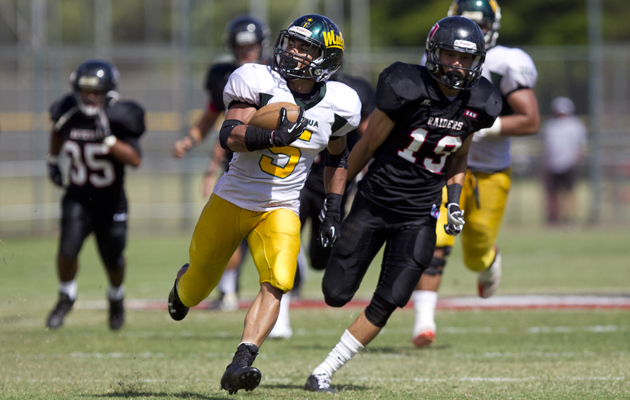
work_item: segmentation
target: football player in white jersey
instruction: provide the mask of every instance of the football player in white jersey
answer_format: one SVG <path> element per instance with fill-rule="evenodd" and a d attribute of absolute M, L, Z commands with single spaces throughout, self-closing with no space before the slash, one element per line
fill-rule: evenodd
<path fill-rule="evenodd" d="M 342 32 L 329 18 L 314 13 L 297 18 L 287 29 L 280 31 L 275 43 L 272 66 L 246 64 L 232 72 L 224 91 L 224 102 L 228 111 L 220 132 L 220 140 L 223 147 L 235 152 L 228 171 L 221 177 L 204 209 L 193 234 L 189 252 L 190 260 L 180 270 L 168 300 L 169 312 L 173 319 L 182 320 L 189 309 L 204 300 L 219 282 L 228 261 L 243 239 L 248 239 L 251 254 L 259 274 L 260 290 L 246 316 L 241 341 L 221 380 L 221 388 L 232 394 L 241 389 L 252 390 L 261 382 L 261 372 L 252 365 L 260 347 L 275 324 L 282 295 L 292 289 L 300 246 L 299 196 L 314 158 L 324 147 L 330 151 L 324 178 L 327 195 L 325 217 L 321 224 L 320 235 L 323 241 L 335 242 L 339 236 L 342 195 L 345 189 L 348 159 L 345 135 L 359 125 L 361 104 L 356 92 L 344 84 L 326 80 L 341 67 L 344 48 Z M 300 114 L 295 122 L 288 120 L 285 112 L 281 113 L 279 128 L 273 131 L 247 125 L 258 108 L 273 102 L 290 102 L 300 106 Z"/>
<path fill-rule="evenodd" d="M 533 90 L 537 80 L 536 68 L 530 56 L 520 49 L 496 45 L 501 15 L 498 3 L 494 0 L 454 0 L 448 11 L 448 16 L 459 15 L 470 18 L 480 26 L 485 33 L 487 53 L 482 75 L 490 80 L 500 92 L 503 99 L 503 109 L 493 126 L 475 133 L 468 156 L 468 169 L 460 203 L 461 208 L 465 211 L 466 223 L 462 232 L 462 239 L 464 263 L 471 270 L 478 273 L 478 295 L 483 298 L 491 297 L 498 287 L 501 279 L 501 257 L 496 242 L 506 205 L 511 184 L 510 155 L 510 137 L 532 135 L 538 131 L 540 118 L 537 100 Z M 446 235 L 442 229 L 437 230 L 436 250 L 430 266 L 423 274 L 414 294 L 415 319 L 412 340 L 416 347 L 424 347 L 434 342 L 436 327 L 434 316 L 437 300 L 437 294 L 446 257 L 454 244 L 454 237 Z M 440 227 L 446 222 L 446 210 L 442 204 Z"/>

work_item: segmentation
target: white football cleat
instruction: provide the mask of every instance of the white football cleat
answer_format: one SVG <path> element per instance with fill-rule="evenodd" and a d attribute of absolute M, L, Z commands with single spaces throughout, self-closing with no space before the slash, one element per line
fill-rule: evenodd
<path fill-rule="evenodd" d="M 220 305 L 220 309 L 224 312 L 231 312 L 235 311 L 239 309 L 238 298 L 236 293 L 226 293 L 221 301 Z"/>
<path fill-rule="evenodd" d="M 494 261 L 487 269 L 483 271 L 478 274 L 478 292 L 480 297 L 485 298 L 491 297 L 497 289 L 500 283 L 502 274 L 501 261 L 501 255 L 497 249 Z"/>
<path fill-rule="evenodd" d="M 272 330 L 269 335 L 268 338 L 277 339 L 287 339 L 291 338 L 293 333 L 292 329 L 289 324 L 277 323 Z"/>
<path fill-rule="evenodd" d="M 415 347 L 419 348 L 428 347 L 436 341 L 435 330 L 427 329 L 422 331 L 411 339 Z"/>

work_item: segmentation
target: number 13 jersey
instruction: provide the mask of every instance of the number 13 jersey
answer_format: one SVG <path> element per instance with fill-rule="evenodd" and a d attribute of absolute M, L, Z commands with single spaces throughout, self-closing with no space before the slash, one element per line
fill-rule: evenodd
<path fill-rule="evenodd" d="M 450 99 L 443 95 L 436 81 L 423 66 L 396 62 L 380 74 L 376 92 L 376 107 L 387 115 L 395 124 L 391 132 L 377 151 L 366 175 L 359 183 L 359 192 L 379 208 L 411 218 L 421 217 L 432 211 L 432 205 L 440 206 L 447 157 L 457 151 L 469 135 L 480 129 L 491 126 L 501 110 L 502 102 L 500 95 L 490 82 L 483 77 L 472 89 L 460 91 L 457 97 Z"/>

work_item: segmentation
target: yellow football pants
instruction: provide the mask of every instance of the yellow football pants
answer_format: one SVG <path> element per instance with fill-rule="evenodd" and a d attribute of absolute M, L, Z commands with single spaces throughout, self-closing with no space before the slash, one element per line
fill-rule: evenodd
<path fill-rule="evenodd" d="M 470 270 L 479 272 L 489 267 L 496 255 L 495 246 L 503 217 L 511 184 L 511 169 L 492 174 L 467 172 L 460 202 L 460 206 L 464 212 L 465 224 L 461 234 L 464 263 Z M 444 226 L 447 222 L 447 211 L 445 207 L 447 196 L 446 186 L 443 190 L 443 198 L 438 221 L 436 247 L 455 246 L 455 237 L 447 235 L 444 231 Z"/>
<path fill-rule="evenodd" d="M 243 239 L 247 239 L 252 257 L 259 274 L 259 283 L 267 282 L 285 293 L 292 289 L 297 266 L 297 257 L 300 250 L 300 223 L 298 215 L 290 210 L 282 208 L 266 212 L 256 212 L 243 209 L 213 194 L 204 208 L 194 231 L 189 250 L 190 263 L 187 271 L 178 281 L 178 294 L 183 304 L 188 307 L 195 306 L 205 299 L 217 285 L 231 257 Z"/>

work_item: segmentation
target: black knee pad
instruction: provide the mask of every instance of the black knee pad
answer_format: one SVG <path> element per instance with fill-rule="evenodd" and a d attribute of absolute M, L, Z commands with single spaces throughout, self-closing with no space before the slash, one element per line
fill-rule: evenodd
<path fill-rule="evenodd" d="M 389 303 L 382 298 L 382 297 L 375 293 L 370 303 L 365 310 L 365 315 L 368 321 L 374 325 L 381 328 L 385 326 L 389 318 L 394 311 L 397 307 L 396 305 Z"/>
<path fill-rule="evenodd" d="M 422 273 L 431 276 L 435 276 L 440 275 L 440 277 L 443 273 L 443 268 L 444 268 L 446 264 L 446 260 L 435 257 L 433 257 L 429 265 L 429 267 Z"/>

